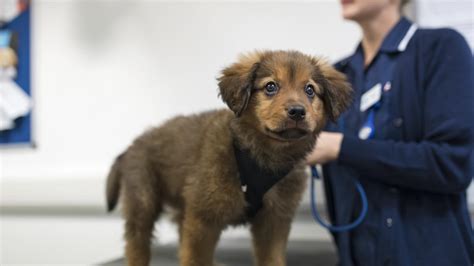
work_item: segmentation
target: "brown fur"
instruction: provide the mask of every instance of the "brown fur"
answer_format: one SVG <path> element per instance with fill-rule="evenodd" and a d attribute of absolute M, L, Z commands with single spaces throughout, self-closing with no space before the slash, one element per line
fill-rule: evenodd
<path fill-rule="evenodd" d="M 222 230 L 228 226 L 250 223 L 253 239 L 255 264 L 262 266 L 286 265 L 285 253 L 291 222 L 305 187 L 304 157 L 313 147 L 317 136 L 328 118 L 335 119 L 349 104 L 350 88 L 343 75 L 321 60 L 293 51 L 264 51 L 251 53 L 242 57 L 234 64 L 222 70 L 222 76 L 218 79 L 221 97 L 233 112 L 227 110 L 213 111 L 191 116 L 176 117 L 158 128 L 151 129 L 138 138 L 133 143 L 114 163 L 107 181 L 107 196 L 109 211 L 115 207 L 120 191 L 125 221 L 126 255 L 129 265 L 148 265 L 150 258 L 150 243 L 154 223 L 159 217 L 166 205 L 178 211 L 175 220 L 179 226 L 180 240 L 179 256 L 181 265 L 186 266 L 196 265 L 209 266 L 213 264 L 214 250 Z M 263 207 L 253 219 L 247 219 L 245 215 L 246 203 L 241 187 L 232 144 L 234 140 L 243 148 L 249 149 L 252 156 L 261 167 L 276 170 L 293 167 L 292 171 L 265 194 Z M 306 117 L 297 123 L 288 118 L 287 109 L 292 104 L 302 105 L 306 110 Z M 306 130 L 307 134 L 296 139 L 288 139 L 276 133 L 296 127 Z M 279 92 L 273 96 L 266 95 L 263 88 L 271 80 L 279 85 Z M 318 96 L 311 99 L 304 93 L 304 86 L 309 83 L 313 85 Z"/>

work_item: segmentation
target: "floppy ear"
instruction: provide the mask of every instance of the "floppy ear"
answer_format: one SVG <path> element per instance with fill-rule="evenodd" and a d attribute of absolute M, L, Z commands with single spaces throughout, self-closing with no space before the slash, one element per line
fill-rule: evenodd
<path fill-rule="evenodd" d="M 235 113 L 238 118 L 246 108 L 250 99 L 258 67 L 263 54 L 259 52 L 255 52 L 250 54 L 242 55 L 237 62 L 222 70 L 221 75 L 218 79 L 219 93 L 223 100 L 234 113 Z"/>
<path fill-rule="evenodd" d="M 317 65 L 323 76 L 324 91 L 323 95 L 323 99 L 326 113 L 328 114 L 331 121 L 335 122 L 340 115 L 348 108 L 351 103 L 352 99 L 352 87 L 348 82 L 345 75 L 333 68 L 329 63 L 319 61 Z"/>

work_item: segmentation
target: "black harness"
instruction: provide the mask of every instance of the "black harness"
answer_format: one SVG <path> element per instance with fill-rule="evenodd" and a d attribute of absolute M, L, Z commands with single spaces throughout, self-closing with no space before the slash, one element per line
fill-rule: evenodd
<path fill-rule="evenodd" d="M 245 198 L 248 205 L 246 212 L 248 218 L 253 218 L 263 206 L 263 197 L 265 193 L 290 172 L 292 168 L 279 171 L 273 171 L 260 167 L 251 156 L 249 150 L 239 148 L 235 141 L 233 144 L 234 148 L 234 152 L 238 168 L 242 189 L 245 194 Z"/>

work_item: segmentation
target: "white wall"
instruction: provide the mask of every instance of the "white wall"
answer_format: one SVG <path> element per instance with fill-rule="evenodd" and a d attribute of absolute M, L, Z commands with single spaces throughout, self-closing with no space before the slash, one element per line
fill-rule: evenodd
<path fill-rule="evenodd" d="M 359 32 L 356 26 L 341 19 L 338 1 L 323 1 L 275 3 L 259 2 L 217 3 L 177 3 L 150 1 L 54 1 L 34 0 L 32 22 L 33 33 L 32 40 L 33 86 L 35 103 L 34 118 L 34 131 L 37 148 L 1 149 L 0 166 L 3 203 L 30 203 L 32 197 L 36 203 L 43 201 L 101 204 L 104 178 L 115 155 L 122 151 L 134 137 L 145 129 L 177 114 L 194 112 L 224 106 L 217 97 L 216 77 L 220 69 L 234 60 L 238 53 L 255 49 L 297 49 L 310 54 L 323 55 L 334 60 L 352 52 L 358 40 Z M 50 180 L 56 180 L 54 187 L 48 189 Z"/>

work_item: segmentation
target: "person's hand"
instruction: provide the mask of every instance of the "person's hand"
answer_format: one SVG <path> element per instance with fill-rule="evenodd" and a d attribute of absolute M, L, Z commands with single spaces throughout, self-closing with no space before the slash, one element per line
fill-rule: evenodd
<path fill-rule="evenodd" d="M 307 157 L 307 163 L 311 165 L 319 164 L 323 164 L 337 159 L 339 156 L 340 149 L 343 138 L 343 134 L 341 133 L 325 132 L 321 132 L 317 140 L 315 147 L 311 153 Z"/>

